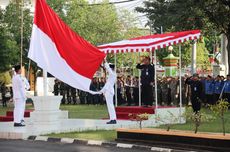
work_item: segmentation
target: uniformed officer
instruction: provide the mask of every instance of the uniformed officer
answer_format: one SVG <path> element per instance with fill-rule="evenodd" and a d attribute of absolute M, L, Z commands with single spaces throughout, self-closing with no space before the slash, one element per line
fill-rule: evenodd
<path fill-rule="evenodd" d="M 226 98 L 230 105 L 230 74 L 228 75 L 227 76 L 227 80 L 225 81 L 224 90 L 224 94 L 223 98 L 224 98 L 225 100 Z"/>
<path fill-rule="evenodd" d="M 154 76 L 154 66 L 150 64 L 150 58 L 148 57 L 144 57 L 141 64 L 137 64 L 136 68 L 141 70 L 141 98 L 144 105 L 145 106 L 151 106 L 153 102 L 153 92 Z"/>
<path fill-rule="evenodd" d="M 30 89 L 29 88 L 29 85 L 27 79 L 21 76 L 21 67 L 20 65 L 16 65 L 14 68 L 16 73 L 13 77 L 12 80 L 13 97 L 14 103 L 14 126 L 17 127 L 25 126 L 24 121 L 24 115 L 26 99 L 26 90 Z"/>
<path fill-rule="evenodd" d="M 163 93 L 162 98 L 162 105 L 167 104 L 168 100 L 168 88 L 167 79 L 165 76 L 162 80 L 161 85 L 162 95 Z"/>
<path fill-rule="evenodd" d="M 7 107 L 7 96 L 6 98 L 7 89 L 5 84 L 4 82 L 1 86 L 1 91 L 2 95 L 1 93 L 2 97 L 2 103 L 3 107 Z"/>
<path fill-rule="evenodd" d="M 214 82 L 211 76 L 209 75 L 208 75 L 205 81 L 205 89 L 206 103 L 209 104 L 214 104 L 214 102 L 213 98 L 214 96 L 213 97 L 214 90 Z"/>
<path fill-rule="evenodd" d="M 105 81 L 104 77 L 101 77 L 100 79 L 99 86 L 98 90 L 100 90 L 104 87 L 105 83 Z M 105 104 L 105 100 L 103 94 L 99 94 L 99 101 L 101 105 Z M 118 97 L 118 104 L 119 102 L 119 95 Z"/>
<path fill-rule="evenodd" d="M 128 106 L 130 106 L 132 102 L 131 91 L 131 76 L 128 75 L 125 82 L 125 88 L 126 100 L 128 104 Z"/>
<path fill-rule="evenodd" d="M 118 105 L 121 105 L 123 103 L 122 92 L 123 83 L 121 79 L 121 77 L 117 77 L 117 95 Z"/>
<path fill-rule="evenodd" d="M 114 70 L 114 65 L 109 65 L 106 61 L 104 65 L 104 66 L 107 72 L 109 73 L 107 81 L 104 87 L 99 92 L 103 93 L 105 97 L 106 101 L 107 108 L 109 112 L 110 121 L 106 123 L 109 124 L 115 124 L 117 123 L 116 120 L 117 119 L 114 105 L 113 101 L 114 95 L 114 85 L 116 82 L 117 75 L 115 71 Z"/>
<path fill-rule="evenodd" d="M 59 96 L 58 95 L 60 91 L 60 84 L 58 80 L 56 78 L 54 81 L 54 88 L 53 86 L 54 90 L 53 92 L 55 96 Z"/>
<path fill-rule="evenodd" d="M 136 106 L 140 105 L 139 104 L 139 79 L 137 76 L 133 78 L 133 100 Z"/>
<path fill-rule="evenodd" d="M 67 88 L 65 83 L 63 82 L 61 82 L 60 85 L 60 95 L 64 96 L 63 97 L 61 100 L 61 104 L 65 104 L 66 100 L 66 88 Z"/>
<path fill-rule="evenodd" d="M 71 96 L 73 103 L 73 104 L 77 104 L 77 100 L 76 93 L 77 93 L 76 88 L 75 88 L 71 86 L 70 87 L 71 92 Z"/>
<path fill-rule="evenodd" d="M 221 92 L 222 92 L 222 90 L 224 83 L 221 79 L 221 76 L 218 75 L 216 78 L 215 82 L 214 83 L 214 104 L 219 100 Z"/>
<path fill-rule="evenodd" d="M 190 85 L 191 91 L 191 99 L 192 107 L 194 112 L 197 113 L 200 111 L 201 107 L 201 98 L 202 94 L 201 96 L 202 90 L 202 84 L 199 79 L 198 74 L 194 74 L 192 78 L 186 82 Z"/>

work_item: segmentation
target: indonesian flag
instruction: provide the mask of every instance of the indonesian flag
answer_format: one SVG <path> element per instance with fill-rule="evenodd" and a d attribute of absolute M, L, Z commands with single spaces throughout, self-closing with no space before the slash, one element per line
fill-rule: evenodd
<path fill-rule="evenodd" d="M 58 16 L 47 4 L 45 0 L 37 0 L 36 3 L 34 22 L 33 26 L 29 52 L 28 57 L 32 60 L 36 62 L 38 66 L 47 71 L 60 80 L 70 85 L 75 88 L 90 92 L 89 87 L 94 74 L 96 72 L 105 56 L 105 53 L 102 52 L 85 40 L 68 27 Z"/>

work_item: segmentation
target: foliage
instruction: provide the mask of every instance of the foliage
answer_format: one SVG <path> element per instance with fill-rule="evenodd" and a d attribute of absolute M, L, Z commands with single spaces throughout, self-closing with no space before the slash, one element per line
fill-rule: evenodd
<path fill-rule="evenodd" d="M 0 25 L 0 66 L 0 72 L 4 72 L 10 69 L 11 65 L 14 63 L 17 53 L 18 49 L 16 45 L 16 40 L 15 42 L 9 30 L 6 28 L 7 26 L 4 21 L 4 11 L 0 9 L 0 20 L 1 24 Z"/>
<path fill-rule="evenodd" d="M 214 105 L 210 105 L 210 109 L 214 112 L 215 115 L 221 118 L 222 122 L 223 135 L 225 135 L 226 130 L 225 129 L 225 125 L 226 121 L 225 118 L 225 114 L 228 110 L 228 109 L 230 106 L 230 105 L 225 99 L 221 99 Z"/>
<path fill-rule="evenodd" d="M 148 25 L 151 26 L 158 34 L 162 26 L 165 31 L 177 31 L 197 29 L 201 29 L 204 36 L 207 37 L 206 45 L 209 51 L 213 50 L 213 45 L 210 44 L 216 44 L 220 33 L 224 33 L 227 37 L 228 41 L 227 49 L 229 53 L 228 54 L 228 58 L 230 58 L 230 20 L 229 16 L 230 12 L 230 3 L 226 0 L 195 0 L 197 1 L 191 0 L 175 0 L 171 1 L 165 0 L 156 0 L 152 1 L 144 1 L 144 7 L 139 7 L 135 9 L 139 12 L 145 13 L 149 19 Z"/>
<path fill-rule="evenodd" d="M 194 131 L 195 135 L 198 131 L 199 126 L 200 128 L 201 123 L 206 122 L 207 122 L 211 121 L 215 119 L 216 118 L 211 115 L 204 113 L 206 112 L 200 111 L 196 113 L 194 113 L 191 107 L 188 108 L 186 108 L 186 112 L 184 114 L 186 118 L 186 120 L 189 120 L 193 122 L 195 129 L 194 127 Z"/>
<path fill-rule="evenodd" d="M 114 5 L 89 5 L 89 2 L 88 2 L 84 0 L 74 0 L 70 1 L 66 11 L 67 17 L 66 21 L 69 26 L 76 32 L 90 42 L 95 45 L 106 43 L 114 41 L 119 40 L 119 30 L 120 30 L 118 18 L 116 11 L 116 9 Z M 107 1 L 102 2 L 106 4 Z"/>
<path fill-rule="evenodd" d="M 4 49 L 4 55 L 6 56 L 0 56 L 1 60 L 7 59 L 3 65 L 7 66 L 6 69 L 9 70 L 10 66 L 15 65 L 13 64 L 19 63 L 20 59 L 21 38 L 21 19 L 22 15 L 21 12 L 22 8 L 22 4 L 18 1 L 10 1 L 10 3 L 6 8 L 4 11 L 3 16 L 2 22 L 4 26 L 3 32 L 0 33 L 5 33 L 5 40 L 4 45 L 8 46 L 8 49 Z M 23 6 L 23 34 L 23 52 L 22 52 L 24 63 L 26 62 L 29 45 L 30 38 L 31 34 L 32 24 L 32 17 L 29 9 Z M 28 3 L 24 1 L 24 6 L 28 5 Z"/>
<path fill-rule="evenodd" d="M 176 117 L 172 112 L 168 111 L 166 111 L 170 114 L 165 117 L 162 117 L 159 115 L 156 116 L 156 120 L 162 122 L 163 122 L 167 129 L 168 132 L 170 129 L 173 125 L 173 123 L 179 122 L 177 121 L 181 118 Z"/>
<path fill-rule="evenodd" d="M 1 85 L 1 84 L 5 83 L 6 85 L 11 83 L 11 77 L 9 72 L 2 72 L 4 73 L 0 73 L 0 87 Z"/>
<path fill-rule="evenodd" d="M 144 120 L 148 120 L 149 116 L 150 115 L 146 113 L 140 114 L 135 114 L 131 113 L 133 114 L 129 114 L 129 116 L 131 120 L 135 120 L 135 121 L 139 122 L 139 128 L 142 129 L 142 123 Z"/>

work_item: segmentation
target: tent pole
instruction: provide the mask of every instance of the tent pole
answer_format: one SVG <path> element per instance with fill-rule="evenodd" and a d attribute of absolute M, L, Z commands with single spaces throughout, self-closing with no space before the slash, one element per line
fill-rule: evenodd
<path fill-rule="evenodd" d="M 115 83 L 115 106 L 116 108 L 118 104 L 117 97 L 117 83 Z M 117 72 L 117 58 L 116 53 L 114 54 L 115 62 L 114 60 L 115 64 L 115 72 Z"/>
<path fill-rule="evenodd" d="M 138 70 L 138 74 L 139 80 L 138 78 L 139 84 L 138 82 L 139 88 L 139 106 L 141 106 L 141 79 L 140 81 L 141 70 Z M 138 53 L 138 59 L 140 62 L 140 53 Z"/>
<path fill-rule="evenodd" d="M 155 115 L 157 115 L 158 102 L 157 97 L 157 75 L 156 71 L 157 73 L 156 67 L 157 63 L 156 50 L 154 50 L 154 65 L 155 63 L 154 68 L 155 71 L 154 72 L 155 84 L 154 82 L 155 86 Z"/>
<path fill-rule="evenodd" d="M 179 92 L 180 98 L 180 104 L 179 102 L 180 106 L 179 113 L 180 119 L 179 117 L 180 123 L 182 122 L 181 117 L 182 119 L 182 109 L 181 111 L 182 107 L 182 81 L 181 66 L 181 44 L 179 44 L 179 83 L 180 87 L 179 85 L 180 89 L 179 87 L 180 93 Z"/>

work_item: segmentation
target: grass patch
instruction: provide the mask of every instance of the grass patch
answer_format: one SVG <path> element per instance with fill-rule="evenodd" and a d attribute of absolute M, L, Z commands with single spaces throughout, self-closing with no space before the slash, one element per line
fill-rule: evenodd
<path fill-rule="evenodd" d="M 212 121 L 208 122 L 201 122 L 201 124 L 198 130 L 198 132 L 211 132 L 222 133 L 222 129 L 221 120 L 219 117 L 216 117 L 216 119 Z M 194 129 L 195 127 L 193 122 L 192 121 L 188 121 L 184 124 L 179 124 L 173 125 L 172 124 L 171 129 L 180 130 L 185 130 L 194 131 Z M 226 133 L 230 133 L 230 109 L 229 111 L 225 113 L 226 125 Z M 213 112 L 208 109 L 202 109 L 202 111 L 213 116 L 214 116 Z M 166 126 L 164 125 L 160 125 L 162 126 L 156 127 L 159 128 L 166 129 Z"/>
<path fill-rule="evenodd" d="M 62 110 L 66 110 L 69 111 L 69 118 L 73 118 L 88 119 L 97 119 L 108 118 L 108 114 L 106 105 L 61 105 L 60 109 Z"/>
<path fill-rule="evenodd" d="M 0 116 L 5 116 L 7 111 L 13 111 L 14 110 L 14 106 L 13 103 L 7 103 L 7 107 L 4 107 L 0 106 Z M 27 104 L 26 107 L 26 109 L 34 109 L 32 104 Z"/>
<path fill-rule="evenodd" d="M 114 130 L 99 130 L 95 131 L 91 131 L 75 132 L 66 133 L 54 134 L 49 134 L 45 136 L 60 138 L 75 138 L 79 139 L 94 140 L 99 140 L 114 141 L 116 137 L 116 131 Z"/>
<path fill-rule="evenodd" d="M 60 108 L 62 110 L 67 110 L 69 113 L 69 118 L 89 119 L 97 119 L 108 118 L 108 114 L 106 105 L 61 105 Z M 0 115 L 3 115 L 3 117 L 6 113 L 6 111 L 12 111 L 14 108 L 13 103 L 9 103 L 8 102 L 7 107 L 4 107 L 0 106 Z M 26 109 L 34 109 L 32 104 L 27 104 L 26 107 Z"/>

